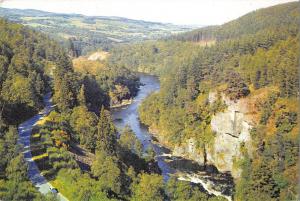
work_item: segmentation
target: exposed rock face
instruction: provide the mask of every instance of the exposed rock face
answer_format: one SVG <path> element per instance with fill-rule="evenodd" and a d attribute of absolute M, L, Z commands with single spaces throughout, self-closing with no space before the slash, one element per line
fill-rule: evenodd
<path fill-rule="evenodd" d="M 239 159 L 242 157 L 240 151 L 240 147 L 242 143 L 245 143 L 246 148 L 251 149 L 251 141 L 250 132 L 251 126 L 250 121 L 247 117 L 247 108 L 244 100 L 239 100 L 236 102 L 230 100 L 223 96 L 222 98 L 228 107 L 225 112 L 218 113 L 212 118 L 211 123 L 211 128 L 216 134 L 213 150 L 213 152 L 207 152 L 207 161 L 217 167 L 219 171 L 225 172 L 226 171 L 230 171 L 235 179 L 236 178 L 239 177 L 241 172 L 239 168 L 234 166 L 234 158 Z"/>
<path fill-rule="evenodd" d="M 217 99 L 217 92 L 210 92 L 208 98 L 208 100 L 210 104 L 214 103 Z"/>
<path fill-rule="evenodd" d="M 205 158 L 204 155 L 203 151 L 198 149 L 196 146 L 196 142 L 195 139 L 191 138 L 184 144 L 180 146 L 175 146 L 174 150 L 173 148 L 173 154 L 171 155 L 178 156 L 179 156 L 191 159 L 197 162 L 202 165 L 204 165 Z"/>
<path fill-rule="evenodd" d="M 251 139 L 250 135 L 251 123 L 250 119 L 247 114 L 248 112 L 247 105 L 243 99 L 236 101 L 237 102 L 232 101 L 223 95 L 222 98 L 228 107 L 224 112 L 217 113 L 211 120 L 211 128 L 216 134 L 214 144 L 206 147 L 205 154 L 203 149 L 199 149 L 196 145 L 196 140 L 192 138 L 188 140 L 184 143 L 179 146 L 175 146 L 173 150 L 173 156 L 180 156 L 194 160 L 201 165 L 207 164 L 215 166 L 219 171 L 224 172 L 230 172 L 234 178 L 238 178 L 241 174 L 241 170 L 237 167 L 234 166 L 234 160 L 242 158 L 240 151 L 240 147 L 243 142 L 251 155 Z M 218 97 L 216 92 L 211 92 L 209 95 L 208 100 L 210 104 L 216 101 Z"/>
<path fill-rule="evenodd" d="M 197 162 L 201 165 L 213 165 L 221 172 L 230 172 L 234 178 L 240 178 L 241 171 L 238 166 L 235 166 L 234 161 L 236 159 L 241 159 L 242 156 L 240 150 L 241 144 L 244 144 L 248 151 L 248 153 L 251 157 L 252 149 L 251 138 L 250 133 L 252 121 L 247 106 L 247 99 L 241 99 L 235 102 L 223 95 L 221 97 L 228 107 L 224 112 L 220 112 L 213 116 L 211 122 L 211 128 L 216 134 L 213 144 L 205 146 L 205 150 L 197 146 L 196 139 L 192 138 L 181 144 L 174 147 L 171 147 L 173 156 L 178 156 L 193 160 Z M 161 136 L 157 130 L 153 130 L 150 126 L 150 132 L 154 134 L 157 137 L 158 141 L 168 147 L 166 140 Z M 215 92 L 211 92 L 208 97 L 208 100 L 210 104 L 214 103 L 220 96 Z"/>

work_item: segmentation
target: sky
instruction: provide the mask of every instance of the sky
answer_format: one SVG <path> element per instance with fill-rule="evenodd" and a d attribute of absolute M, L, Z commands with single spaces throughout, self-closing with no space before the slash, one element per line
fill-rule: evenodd
<path fill-rule="evenodd" d="M 8 8 L 33 9 L 59 13 L 76 13 L 91 16 L 116 16 L 134 19 L 177 24 L 196 25 L 215 25 L 224 23 L 237 18 L 251 11 L 258 9 L 282 3 L 293 1 L 294 0 L 0 0 L 0 6 Z"/>

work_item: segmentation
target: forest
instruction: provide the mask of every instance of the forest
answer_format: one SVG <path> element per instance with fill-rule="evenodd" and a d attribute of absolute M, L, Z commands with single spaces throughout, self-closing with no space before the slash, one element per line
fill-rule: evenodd
<path fill-rule="evenodd" d="M 100 89 L 105 92 L 109 99 L 109 103 L 110 107 L 114 107 L 120 105 L 122 105 L 124 101 L 129 100 L 136 96 L 140 83 L 137 74 L 123 67 L 115 67 L 110 65 L 104 60 L 90 60 L 86 57 L 81 56 L 72 60 L 74 71 L 78 73 L 83 77 L 84 81 L 83 89 L 87 97 L 96 96 L 93 94 L 98 94 L 96 85 L 98 84 Z M 98 105 L 98 107 L 94 107 L 93 111 L 98 112 L 101 105 Z M 90 83 L 91 77 L 97 82 L 94 85 Z M 89 105 L 89 103 L 86 104 Z"/>
<path fill-rule="evenodd" d="M 134 96 L 140 83 L 135 74 L 121 67 L 106 67 L 105 73 L 95 73 L 75 71 L 70 57 L 67 52 L 54 41 L 44 35 L 20 25 L 1 19 L 0 24 L 1 46 L 1 94 L 0 98 L 1 118 L 0 153 L 1 157 L 0 182 L 0 199 L 12 201 L 33 200 L 57 200 L 54 194 L 42 195 L 38 190 L 29 180 L 27 176 L 28 167 L 23 155 L 21 148 L 17 142 L 18 138 L 17 125 L 43 108 L 43 95 L 51 91 L 56 107 L 43 122 L 39 122 L 32 130 L 31 143 L 31 153 L 40 170 L 44 176 L 64 193 L 70 200 L 163 200 L 167 199 L 178 200 L 186 199 L 193 200 L 223 200 L 200 191 L 197 186 L 192 186 L 187 182 L 178 182 L 172 178 L 166 185 L 154 159 L 154 154 L 151 147 L 143 153 L 143 147 L 130 128 L 126 127 L 119 136 L 112 121 L 109 109 L 111 97 L 108 92 L 116 86 L 121 85 L 128 88 L 129 96 Z M 91 163 L 84 167 L 77 159 L 73 152 L 77 148 L 88 152 L 91 157 Z"/>
<path fill-rule="evenodd" d="M 146 149 L 131 128 L 127 126 L 119 132 L 112 118 L 111 108 L 136 96 L 141 85 L 137 73 L 145 73 L 155 75 L 159 77 L 161 87 L 159 91 L 148 96 L 139 107 L 140 122 L 158 133 L 159 137 L 170 150 L 179 147 L 191 138 L 195 139 L 197 150 L 205 155 L 216 142 L 217 133 L 213 131 L 211 123 L 214 116 L 229 109 L 223 97 L 227 97 L 233 104 L 243 100 L 251 106 L 252 126 L 250 130 L 252 147 L 240 142 L 240 157 L 234 159 L 234 166 L 241 170 L 240 176 L 234 178 L 233 201 L 286 201 L 299 199 L 298 191 L 299 165 L 298 160 L 299 148 L 298 144 L 299 134 L 299 54 L 300 49 L 299 20 L 299 2 L 292 2 L 255 11 L 223 25 L 207 27 L 161 39 L 136 43 L 122 44 L 112 47 L 106 60 L 90 60 L 85 57 L 79 57 L 71 40 L 68 48 L 62 46 L 51 37 L 21 25 L 0 18 L 0 200 L 8 201 L 47 200 L 51 201 L 60 200 L 53 194 L 41 194 L 27 177 L 28 167 L 18 140 L 18 124 L 38 113 L 44 106 L 43 99 L 46 93 L 52 93 L 54 108 L 46 118 L 40 121 L 33 127 L 30 138 L 32 158 L 45 178 L 70 200 L 81 201 L 93 200 L 150 201 L 225 201 L 224 197 L 212 195 L 206 192 L 198 185 L 179 180 L 172 175 L 167 182 L 162 176 L 154 150 L 151 146 Z M 211 92 L 216 92 L 216 100 L 211 103 L 210 98 Z M 204 166 L 212 165 L 204 157 Z M 79 152 L 84 152 L 86 157 L 80 157 Z"/>
<path fill-rule="evenodd" d="M 255 11 L 233 21 L 220 26 L 204 28 L 185 34 L 181 34 L 164 40 L 124 46 L 114 49 L 110 62 L 115 65 L 125 66 L 130 69 L 160 75 L 161 87 L 160 92 L 153 94 L 143 102 L 139 110 L 141 121 L 157 132 L 167 145 L 174 148 L 192 137 L 196 139 L 198 148 L 205 150 L 206 144 L 213 144 L 216 135 L 211 129 L 210 123 L 212 118 L 216 113 L 224 111 L 226 107 L 222 101 L 217 101 L 212 105 L 208 103 L 209 92 L 215 90 L 235 101 L 242 99 L 248 100 L 259 94 L 264 94 L 255 103 L 255 122 L 257 122 L 251 130 L 251 137 L 253 141 L 253 148 L 258 151 L 250 155 L 245 147 L 240 147 L 244 157 L 236 164 L 242 168 L 242 176 L 235 181 L 235 200 L 297 200 L 298 156 L 299 150 L 298 146 L 299 128 L 298 120 L 299 84 L 298 68 L 299 64 L 299 4 L 294 2 Z M 214 45 L 202 42 L 215 40 Z"/>
<path fill-rule="evenodd" d="M 56 44 L 43 35 L 28 29 L 18 24 L 12 24 L 1 18 L 0 23 L 1 64 L 0 89 L 0 103 L 1 107 L 0 122 L 0 153 L 1 157 L 0 180 L 0 198 L 4 200 L 51 200 L 56 199 L 50 195 L 46 197 L 40 194 L 27 177 L 27 167 L 17 141 L 18 137 L 17 125 L 24 120 L 35 113 L 43 107 L 43 95 L 50 87 L 50 77 L 52 66 L 64 61 L 66 55 L 62 54 L 63 50 Z"/>

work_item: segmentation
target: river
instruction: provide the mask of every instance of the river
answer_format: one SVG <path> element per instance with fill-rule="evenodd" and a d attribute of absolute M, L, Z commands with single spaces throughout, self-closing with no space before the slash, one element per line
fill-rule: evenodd
<path fill-rule="evenodd" d="M 129 125 L 136 135 L 139 140 L 143 145 L 145 151 L 148 146 L 152 146 L 156 154 L 156 158 L 159 166 L 162 171 L 162 174 L 165 180 L 167 180 L 171 174 L 176 172 L 165 162 L 164 157 L 159 157 L 164 154 L 165 149 L 164 149 L 156 144 L 152 143 L 152 139 L 151 135 L 148 131 L 148 128 L 141 124 L 139 120 L 138 108 L 141 103 L 146 97 L 152 93 L 157 92 L 160 88 L 160 86 L 158 78 L 150 75 L 140 74 L 140 81 L 142 84 L 138 93 L 131 104 L 127 106 L 116 108 L 112 110 L 112 114 L 115 124 L 120 131 L 127 125 Z"/>
<path fill-rule="evenodd" d="M 165 181 L 172 175 L 176 175 L 178 179 L 189 181 L 193 183 L 198 184 L 206 191 L 211 194 L 224 197 L 231 201 L 233 186 L 232 178 L 229 174 L 225 174 L 214 172 L 209 172 L 204 169 L 195 162 L 187 159 L 172 156 L 171 151 L 154 142 L 152 136 L 149 132 L 147 127 L 139 122 L 138 107 L 144 99 L 152 93 L 159 91 L 160 85 L 158 78 L 150 75 L 140 74 L 140 81 L 142 84 L 138 93 L 130 105 L 113 109 L 112 114 L 115 124 L 119 130 L 123 129 L 127 125 L 129 125 L 143 145 L 145 149 L 149 146 L 152 146 L 156 154 L 156 159 L 161 170 Z"/>
<path fill-rule="evenodd" d="M 35 126 L 38 121 L 44 118 L 50 113 L 54 106 L 53 106 L 51 97 L 51 93 L 47 93 L 44 97 L 44 109 L 37 114 L 32 117 L 19 125 L 18 128 L 18 144 L 19 144 L 23 154 L 24 154 L 24 158 L 28 165 L 28 177 L 37 189 L 43 194 L 51 193 L 51 190 L 53 187 L 46 179 L 41 173 L 36 163 L 33 159 L 31 151 L 30 143 L 30 139 L 33 127 Z M 58 199 L 61 201 L 66 201 L 69 200 L 60 193 L 58 193 Z"/>

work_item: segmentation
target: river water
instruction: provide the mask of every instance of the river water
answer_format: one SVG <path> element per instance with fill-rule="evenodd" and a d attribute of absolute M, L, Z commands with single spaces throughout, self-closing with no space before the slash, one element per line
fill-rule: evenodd
<path fill-rule="evenodd" d="M 178 179 L 189 181 L 193 183 L 198 184 L 206 191 L 212 194 L 219 196 L 219 195 L 231 200 L 233 185 L 232 177 L 228 174 L 225 174 L 213 172 L 209 172 L 205 170 L 195 162 L 187 159 L 172 156 L 170 150 L 161 146 L 153 140 L 152 135 L 148 132 L 148 128 L 139 122 L 138 107 L 144 99 L 152 93 L 159 91 L 160 85 L 158 78 L 150 75 L 140 74 L 140 79 L 141 85 L 138 94 L 130 105 L 112 109 L 112 115 L 116 126 L 119 130 L 123 129 L 127 125 L 129 125 L 143 145 L 145 149 L 149 146 L 152 146 L 156 154 L 156 159 L 166 182 L 171 175 L 176 175 Z"/>

